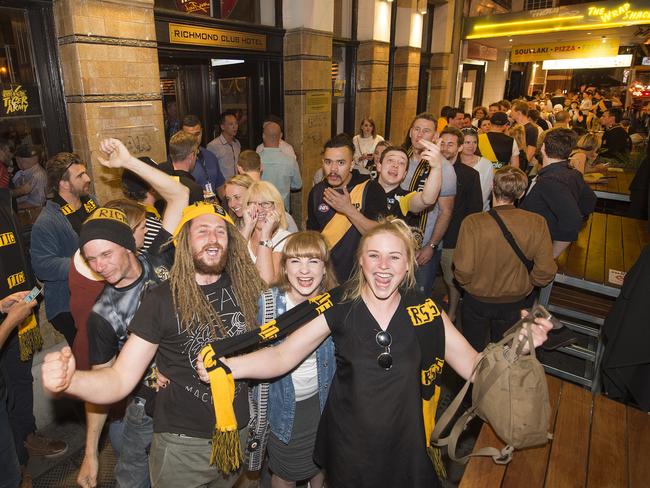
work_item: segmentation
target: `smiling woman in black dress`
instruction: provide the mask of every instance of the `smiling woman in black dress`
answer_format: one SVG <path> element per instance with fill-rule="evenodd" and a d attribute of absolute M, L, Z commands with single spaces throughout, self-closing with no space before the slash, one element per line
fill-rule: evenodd
<path fill-rule="evenodd" d="M 282 344 L 226 360 L 234 378 L 267 378 L 281 375 L 292 369 L 312 351 L 331 333 L 336 347 L 337 369 L 319 427 L 314 458 L 326 471 L 328 487 L 431 487 L 439 485 L 432 463 L 426 452 L 439 392 L 437 384 L 445 360 L 464 378 L 468 378 L 479 355 L 431 300 L 414 291 L 414 248 L 410 229 L 400 220 L 388 220 L 379 224 L 363 236 L 359 246 L 356 272 L 347 284 L 332 291 L 333 308 L 290 335 Z M 534 342 L 541 345 L 552 325 L 537 318 Z M 208 379 L 204 369 L 201 378 Z"/>

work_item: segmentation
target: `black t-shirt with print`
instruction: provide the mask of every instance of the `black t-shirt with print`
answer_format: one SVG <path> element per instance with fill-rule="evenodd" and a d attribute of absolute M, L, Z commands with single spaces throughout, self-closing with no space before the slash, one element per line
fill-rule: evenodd
<path fill-rule="evenodd" d="M 169 282 L 166 282 L 153 289 L 144 299 L 129 328 L 132 333 L 145 340 L 159 345 L 155 360 L 159 371 L 170 380 L 169 387 L 160 390 L 157 396 L 154 417 L 154 431 L 183 434 L 194 437 L 211 438 L 215 425 L 214 411 L 210 386 L 200 381 L 195 369 L 197 355 L 205 345 L 212 341 L 212 324 L 193 325 L 191 334 L 181 329 L 176 317 Z M 237 335 L 246 331 L 244 317 L 227 274 L 223 274 L 215 284 L 200 287 L 219 315 L 229 336 Z M 249 417 L 247 382 L 236 382 L 234 409 L 239 429 L 246 427 Z"/>

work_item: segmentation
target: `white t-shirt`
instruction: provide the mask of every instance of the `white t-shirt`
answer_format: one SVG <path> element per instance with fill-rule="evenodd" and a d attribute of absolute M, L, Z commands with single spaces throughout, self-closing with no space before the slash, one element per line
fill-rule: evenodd
<path fill-rule="evenodd" d="M 385 139 L 379 135 L 367 137 L 363 137 L 360 135 L 355 135 L 353 139 L 353 144 L 355 149 L 354 156 L 355 161 L 357 161 L 367 154 L 371 154 L 375 152 L 374 151 L 376 146 L 379 142 Z"/>
<path fill-rule="evenodd" d="M 490 204 L 489 202 L 492 191 L 494 174 L 494 169 L 492 163 L 487 159 L 481 156 L 474 168 L 479 173 L 483 202 L 483 211 L 486 211 L 490 209 Z"/>
<path fill-rule="evenodd" d="M 317 364 L 316 351 L 314 351 L 291 373 L 291 377 L 295 392 L 295 402 L 306 400 L 314 395 L 318 392 L 318 385 Z M 287 295 L 287 311 L 296 306 Z"/>
<path fill-rule="evenodd" d="M 272 237 L 271 240 L 273 244 L 272 252 L 282 252 L 286 241 L 285 237 L 289 236 L 293 232 L 283 229 L 278 229 Z M 253 263 L 256 263 L 257 256 L 252 252 L 249 241 L 248 250 Z"/>

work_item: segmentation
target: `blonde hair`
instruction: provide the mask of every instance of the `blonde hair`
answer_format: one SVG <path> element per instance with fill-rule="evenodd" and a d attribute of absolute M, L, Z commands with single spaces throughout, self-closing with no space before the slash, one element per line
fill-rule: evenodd
<path fill-rule="evenodd" d="M 396 237 L 402 241 L 406 250 L 406 258 L 408 265 L 407 271 L 404 278 L 398 287 L 402 291 L 412 290 L 415 286 L 415 272 L 416 268 L 415 253 L 415 239 L 409 227 L 403 220 L 393 217 L 388 217 L 379 221 L 377 225 L 367 232 L 362 236 L 358 246 L 352 274 L 343 296 L 343 301 L 353 301 L 361 298 L 362 290 L 367 284 L 363 271 L 359 263 L 364 251 L 365 243 L 371 238 L 380 234 L 390 234 Z"/>
<path fill-rule="evenodd" d="M 106 208 L 110 208 L 122 211 L 126 216 L 129 225 L 133 231 L 146 219 L 146 211 L 144 207 L 134 200 L 123 198 L 115 199 L 108 202 L 103 206 Z"/>
<path fill-rule="evenodd" d="M 586 133 L 579 137 L 576 144 L 576 149 L 584 150 L 588 152 L 598 150 L 601 144 L 601 139 L 600 135 L 592 133 Z"/>
<path fill-rule="evenodd" d="M 320 233 L 315 231 L 302 231 L 290 235 L 286 240 L 280 264 L 280 270 L 277 285 L 281 290 L 286 292 L 291 288 L 286 273 L 286 263 L 288 259 L 295 258 L 309 258 L 321 260 L 325 266 L 325 274 L 320 287 L 321 291 L 329 290 L 338 285 L 330 259 L 330 253 L 326 241 Z"/>
<path fill-rule="evenodd" d="M 237 174 L 227 180 L 224 185 L 224 190 L 227 185 L 233 185 L 241 187 L 248 190 L 255 181 L 249 175 L 245 174 Z M 242 220 L 228 207 L 228 212 L 231 217 L 235 223 L 239 226 Z"/>
<path fill-rule="evenodd" d="M 510 134 L 516 141 L 518 146 L 521 150 L 526 148 L 526 139 L 524 126 L 520 124 L 515 124 L 511 129 Z"/>
<path fill-rule="evenodd" d="M 243 205 L 247 206 L 252 197 L 259 197 L 265 201 L 273 201 L 275 208 L 279 215 L 279 220 L 278 229 L 282 229 L 286 230 L 288 226 L 283 199 L 279 192 L 274 185 L 266 181 L 256 181 L 251 184 L 243 199 Z"/>
<path fill-rule="evenodd" d="M 212 326 L 211 334 L 213 338 L 227 337 L 227 332 L 219 315 L 214 309 L 197 283 L 195 276 L 196 271 L 190 239 L 190 227 L 193 221 L 189 221 L 182 228 L 176 237 L 176 250 L 174 263 L 171 269 L 169 281 L 174 305 L 181 328 L 186 331 L 191 331 L 192 327 L 201 324 L 208 324 Z M 232 224 L 226 224 L 228 237 L 227 260 L 224 271 L 229 275 L 235 295 L 245 319 L 245 326 L 247 331 L 255 330 L 257 324 L 257 302 L 258 298 L 266 286 L 260 277 L 251 259 L 245 242 L 239 231 Z"/>

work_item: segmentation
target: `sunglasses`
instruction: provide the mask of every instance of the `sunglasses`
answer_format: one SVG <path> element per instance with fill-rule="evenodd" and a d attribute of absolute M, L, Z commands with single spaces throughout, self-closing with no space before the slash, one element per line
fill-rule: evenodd
<path fill-rule="evenodd" d="M 390 353 L 390 347 L 392 343 L 392 338 L 389 332 L 381 330 L 376 334 L 376 343 L 381 347 L 385 348 L 384 352 L 380 353 L 377 358 L 377 362 L 380 367 L 386 370 L 391 369 L 393 362 L 392 357 Z"/>

